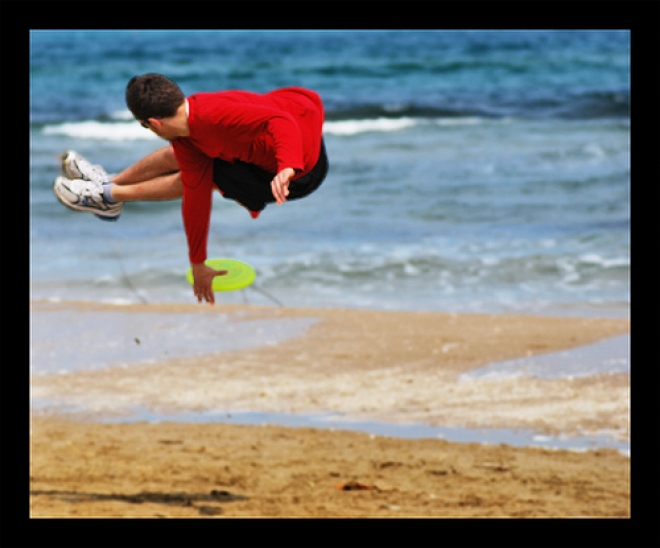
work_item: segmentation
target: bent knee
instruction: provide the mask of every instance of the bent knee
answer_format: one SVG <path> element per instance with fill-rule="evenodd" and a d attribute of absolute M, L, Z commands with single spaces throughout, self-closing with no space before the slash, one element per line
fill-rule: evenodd
<path fill-rule="evenodd" d="M 179 166 L 175 155 L 174 150 L 172 145 L 167 145 L 169 146 L 163 148 L 163 157 L 168 166 L 172 172 L 179 171 Z"/>

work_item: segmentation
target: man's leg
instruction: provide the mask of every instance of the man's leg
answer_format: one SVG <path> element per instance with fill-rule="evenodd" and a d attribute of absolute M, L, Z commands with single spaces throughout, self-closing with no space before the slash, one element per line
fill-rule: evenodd
<path fill-rule="evenodd" d="M 168 175 L 163 175 L 144 181 L 133 183 L 113 184 L 110 189 L 112 199 L 118 202 L 139 201 L 171 200 L 181 198 L 183 194 L 182 182 L 180 173 L 176 172 Z"/>
<path fill-rule="evenodd" d="M 110 197 L 118 202 L 131 201 L 140 201 L 169 200 L 181 198 L 183 193 L 178 164 L 171 146 L 167 146 L 151 153 L 111 179 Z"/>
<path fill-rule="evenodd" d="M 128 168 L 112 178 L 112 182 L 118 185 L 130 185 L 151 180 L 157 177 L 174 173 L 179 171 L 179 167 L 172 147 L 168 145 L 149 154 Z"/>

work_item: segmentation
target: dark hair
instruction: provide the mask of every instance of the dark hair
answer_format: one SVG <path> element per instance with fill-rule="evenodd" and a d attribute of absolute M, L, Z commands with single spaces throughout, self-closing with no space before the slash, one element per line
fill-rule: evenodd
<path fill-rule="evenodd" d="M 178 85 L 163 75 L 151 73 L 132 78 L 126 86 L 126 102 L 129 109 L 137 120 L 145 121 L 151 118 L 167 118 L 175 115 L 177 110 L 186 98 Z"/>

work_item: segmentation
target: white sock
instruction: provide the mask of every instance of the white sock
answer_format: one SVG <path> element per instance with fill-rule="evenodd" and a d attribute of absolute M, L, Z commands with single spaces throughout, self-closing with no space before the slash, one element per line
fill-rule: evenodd
<path fill-rule="evenodd" d="M 103 186 L 103 196 L 105 201 L 109 203 L 117 203 L 117 201 L 112 195 L 112 191 L 113 183 L 105 183 L 101 186 Z"/>

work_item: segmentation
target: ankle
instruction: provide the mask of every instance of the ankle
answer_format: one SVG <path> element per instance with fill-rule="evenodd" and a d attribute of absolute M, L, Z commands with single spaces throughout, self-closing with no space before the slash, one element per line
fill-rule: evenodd
<path fill-rule="evenodd" d="M 111 203 L 117 203 L 119 200 L 116 199 L 113 195 L 112 191 L 114 186 L 115 186 L 114 183 L 108 182 L 110 183 L 105 183 L 101 186 L 103 186 L 103 196 L 106 202 Z"/>

